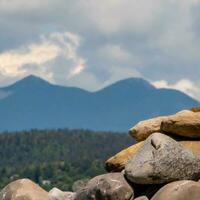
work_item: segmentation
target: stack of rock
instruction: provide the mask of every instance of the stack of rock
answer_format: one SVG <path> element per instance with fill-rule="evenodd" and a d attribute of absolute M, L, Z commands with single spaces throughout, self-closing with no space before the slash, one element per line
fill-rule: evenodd
<path fill-rule="evenodd" d="M 53 189 L 48 193 L 32 182 L 27 179 L 19 180 L 11 183 L 2 190 L 0 194 L 0 200 L 135 200 L 196 200 L 200 200 L 200 182 L 198 182 L 200 178 L 200 108 L 194 108 L 191 110 L 184 110 L 174 115 L 159 117 L 140 122 L 130 130 L 130 135 L 134 137 L 138 143 L 120 152 L 105 162 L 108 173 L 103 175 L 97 176 L 83 184 L 79 187 L 75 185 L 75 192 L 63 192 L 56 188 Z"/>
<path fill-rule="evenodd" d="M 178 199 L 183 200 L 196 200 L 200 199 L 200 182 L 197 181 L 200 179 L 200 108 L 197 107 L 190 110 L 185 110 L 169 116 L 163 116 L 140 122 L 130 129 L 130 135 L 136 139 L 138 143 L 120 152 L 108 160 L 106 162 L 106 169 L 110 172 L 123 172 L 128 182 L 132 185 L 137 196 L 140 195 L 145 195 L 144 199 L 161 200 L 174 200 Z"/>

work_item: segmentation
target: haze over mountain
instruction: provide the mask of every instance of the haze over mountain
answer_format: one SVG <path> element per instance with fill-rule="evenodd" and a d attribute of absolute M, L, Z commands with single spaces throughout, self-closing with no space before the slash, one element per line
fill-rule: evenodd
<path fill-rule="evenodd" d="M 0 89 L 0 131 L 11 131 L 29 129 L 35 128 L 39 129 L 50 128 L 61 128 L 65 127 L 72 128 L 85 128 L 95 130 L 120 131 L 126 131 L 135 123 L 141 120 L 160 115 L 164 115 L 171 114 L 183 109 L 199 105 L 199 102 L 179 91 L 168 89 L 157 89 L 146 81 L 140 78 L 131 78 L 119 81 L 101 90 L 94 92 L 90 92 L 79 88 L 54 85 L 38 77 L 33 76 L 29 76 L 12 85 Z"/>

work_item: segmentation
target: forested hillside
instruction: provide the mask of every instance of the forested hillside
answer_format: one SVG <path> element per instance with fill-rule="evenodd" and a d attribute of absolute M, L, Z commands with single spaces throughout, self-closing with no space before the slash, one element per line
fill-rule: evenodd
<path fill-rule="evenodd" d="M 104 132 L 93 132 L 85 130 L 70 130 L 66 129 L 62 130 L 47 130 L 41 131 L 37 130 L 33 130 L 29 132 L 12 133 L 4 133 L 0 135 L 0 156 L 1 160 L 0 169 L 0 186 L 1 188 L 13 179 L 27 177 L 38 183 L 43 187 L 47 189 L 55 186 L 61 189 L 66 190 L 71 189 L 73 182 L 77 180 L 92 177 L 98 174 L 104 173 L 104 163 L 103 161 L 125 147 L 134 143 L 134 140 L 126 134 L 120 134 Z"/>

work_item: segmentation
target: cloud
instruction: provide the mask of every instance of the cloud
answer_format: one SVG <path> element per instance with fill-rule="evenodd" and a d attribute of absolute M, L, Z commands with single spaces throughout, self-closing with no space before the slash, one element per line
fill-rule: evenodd
<path fill-rule="evenodd" d="M 200 50 L 200 28 L 199 24 L 200 16 L 200 0 L 168 0 L 164 1 L 156 0 L 131 0 L 75 0 L 45 0 L 41 1 L 37 0 L 28 3 L 24 0 L 14 0 L 10 1 L 2 0 L 0 4 L 0 25 L 1 29 L 0 36 L 0 55 L 8 55 L 15 61 L 15 65 L 7 69 L 0 67 L 0 80 L 1 84 L 5 83 L 15 75 L 20 77 L 29 73 L 34 73 L 57 83 L 65 85 L 74 85 L 88 89 L 92 89 L 99 88 L 115 80 L 133 76 L 141 76 L 149 80 L 158 80 L 161 78 L 169 83 L 174 82 L 184 79 L 192 80 L 193 84 L 198 85 L 200 73 L 200 59 L 198 53 Z M 45 56 L 38 59 L 33 59 L 33 54 L 38 54 L 39 50 L 45 52 Z M 38 41 L 37 39 L 43 35 L 45 36 Z M 68 36 L 63 35 L 68 32 Z"/>
<path fill-rule="evenodd" d="M 40 44 L 33 44 L 29 46 L 26 48 L 24 48 L 17 50 L 10 51 L 0 54 L 0 71 L 3 75 L 8 76 L 15 76 L 22 75 L 26 73 L 26 70 L 23 69 L 23 66 L 29 64 L 34 64 L 36 67 L 41 65 L 57 57 L 60 51 L 59 47 L 55 45 L 49 43 L 45 41 Z"/>
<path fill-rule="evenodd" d="M 186 79 L 183 79 L 173 84 L 168 83 L 166 80 L 161 80 L 152 82 L 153 85 L 157 88 L 169 88 L 178 90 L 183 92 L 191 96 L 192 97 L 197 99 L 200 100 L 200 92 L 199 94 L 200 89 L 200 85 L 195 84 L 195 83 L 190 80 Z"/>
<path fill-rule="evenodd" d="M 92 91 L 96 91 L 101 89 L 119 80 L 124 79 L 131 77 L 141 77 L 141 74 L 137 71 L 133 69 L 128 68 L 124 68 L 116 65 L 117 66 L 111 66 L 107 69 L 107 73 L 106 77 L 100 77 L 96 76 L 96 74 L 91 72 L 90 70 L 85 70 L 76 76 L 72 77 L 67 80 L 67 85 L 80 87 Z"/>
<path fill-rule="evenodd" d="M 42 6 L 43 8 L 43 6 L 47 6 L 48 0 L 43 0 L 42 2 L 38 0 L 33 1 L 29 2 L 28 2 L 25 0 L 15 0 L 9 1 L 5 0 L 1 0 L 0 9 L 0 10 L 5 12 L 6 10 L 7 14 L 9 12 L 21 11 L 23 7 L 24 8 L 25 8 L 29 10 L 38 9 Z"/>
<path fill-rule="evenodd" d="M 45 77 L 49 79 L 53 79 L 54 73 L 53 69 L 49 69 L 53 62 L 54 66 L 61 59 L 66 60 L 66 64 L 65 68 L 69 71 L 65 76 L 67 77 L 71 77 L 76 75 L 80 73 L 84 70 L 85 66 L 85 60 L 77 54 L 77 50 L 80 45 L 80 38 L 79 36 L 69 32 L 63 33 L 52 33 L 47 36 L 42 36 L 39 42 L 25 46 L 20 47 L 17 49 L 7 51 L 0 54 L 0 72 L 2 76 L 9 77 L 17 77 L 24 76 L 31 73 Z M 70 65 L 67 65 L 67 61 L 70 61 Z"/>
<path fill-rule="evenodd" d="M 132 58 L 131 54 L 125 50 L 120 47 L 120 45 L 112 44 L 107 44 L 103 46 L 98 49 L 98 56 L 102 59 L 106 59 L 111 61 L 115 61 L 119 63 L 120 62 L 127 62 L 131 60 Z"/>

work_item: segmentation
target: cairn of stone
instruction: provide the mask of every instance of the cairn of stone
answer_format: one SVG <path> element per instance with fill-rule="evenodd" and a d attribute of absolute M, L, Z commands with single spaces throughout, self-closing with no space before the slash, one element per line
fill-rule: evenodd
<path fill-rule="evenodd" d="M 27 179 L 22 179 L 11 183 L 0 192 L 0 200 L 199 200 L 200 198 L 200 112 L 200 107 L 196 107 L 189 110 L 184 110 L 173 115 L 158 117 L 140 122 L 130 129 L 129 133 L 137 142 L 137 143 L 123 150 L 107 160 L 105 163 L 105 167 L 108 173 L 95 177 L 87 181 L 80 187 L 75 186 L 76 190 L 73 192 L 64 192 L 54 187 L 49 193 L 40 188 L 39 186 Z"/>

